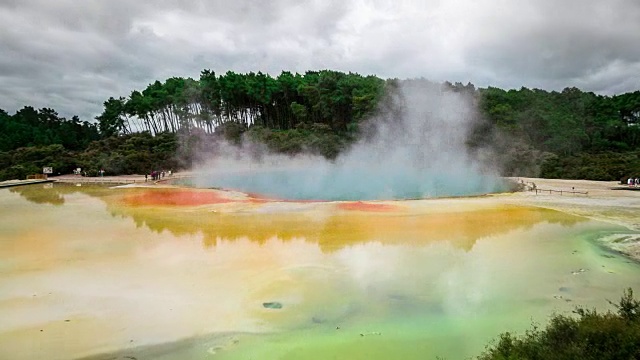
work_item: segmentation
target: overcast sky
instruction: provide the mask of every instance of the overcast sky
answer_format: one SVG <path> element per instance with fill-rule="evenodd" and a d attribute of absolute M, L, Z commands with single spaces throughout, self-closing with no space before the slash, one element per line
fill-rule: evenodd
<path fill-rule="evenodd" d="M 0 108 L 12 113 L 23 106 L 52 107 L 65 116 L 80 115 L 83 120 L 89 120 L 102 111 L 102 102 L 111 96 L 127 96 L 134 89 L 143 89 L 148 83 L 173 76 L 198 77 L 201 70 L 208 68 L 218 73 L 260 71 L 276 75 L 283 70 L 302 72 L 308 70 L 331 69 L 398 78 L 424 77 L 434 81 L 471 82 L 482 87 L 491 85 L 506 88 L 534 87 L 559 90 L 570 85 L 607 95 L 640 89 L 640 0 L 338 0 L 231 0 L 193 1 L 145 0 L 0 0 Z"/>

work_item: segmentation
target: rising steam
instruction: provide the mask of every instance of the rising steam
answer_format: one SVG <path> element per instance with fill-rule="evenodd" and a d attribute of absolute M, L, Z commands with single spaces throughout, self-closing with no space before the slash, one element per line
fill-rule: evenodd
<path fill-rule="evenodd" d="M 332 162 L 320 156 L 304 155 L 290 156 L 265 153 L 255 156 L 255 144 L 246 144 L 242 147 L 226 146 L 211 159 L 194 170 L 200 174 L 196 179 L 196 187 L 218 187 L 256 193 L 283 199 L 349 200 L 398 199 L 468 195 L 500 191 L 505 187 L 496 170 L 474 152 L 470 152 L 466 143 L 475 115 L 470 97 L 449 91 L 443 91 L 441 87 L 427 82 L 403 82 L 401 87 L 389 93 L 377 116 L 368 121 L 369 130 L 362 139 Z"/>

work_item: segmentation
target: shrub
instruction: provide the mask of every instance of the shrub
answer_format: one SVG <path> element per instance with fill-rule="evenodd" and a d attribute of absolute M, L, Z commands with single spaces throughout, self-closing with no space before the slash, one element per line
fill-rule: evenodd
<path fill-rule="evenodd" d="M 476 359 L 483 360 L 493 360 L 538 359 L 543 360 L 550 359 L 557 360 L 582 359 L 589 360 L 640 359 L 640 301 L 634 299 L 632 289 L 627 289 L 618 304 L 610 303 L 616 307 L 617 312 L 613 313 L 609 311 L 605 313 L 579 308 L 574 311 L 577 317 L 558 315 L 553 316 L 548 326 L 543 331 L 535 327 L 528 331 L 522 336 L 515 336 L 508 332 L 501 334 L 495 342 L 486 348 L 484 353 Z"/>

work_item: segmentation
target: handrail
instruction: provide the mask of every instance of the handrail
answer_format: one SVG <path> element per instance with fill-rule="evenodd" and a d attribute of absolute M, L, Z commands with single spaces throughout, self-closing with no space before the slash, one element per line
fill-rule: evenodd
<path fill-rule="evenodd" d="M 572 190 L 563 190 L 543 189 L 535 188 L 528 191 L 535 191 L 537 196 L 538 192 L 542 193 L 547 192 L 551 195 L 553 193 L 560 193 L 561 197 L 564 193 L 573 194 L 588 195 L 588 192 L 584 192 Z"/>

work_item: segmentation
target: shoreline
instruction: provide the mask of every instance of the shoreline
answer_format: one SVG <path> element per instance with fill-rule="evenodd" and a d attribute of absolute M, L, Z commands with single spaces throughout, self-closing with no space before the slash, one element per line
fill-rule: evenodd
<path fill-rule="evenodd" d="M 564 190 L 565 194 L 552 193 L 551 195 L 526 191 L 518 192 L 507 195 L 501 194 L 492 196 L 501 198 L 508 203 L 534 206 L 558 211 L 595 220 L 614 224 L 625 227 L 630 232 L 611 235 L 602 239 L 601 244 L 611 250 L 630 258 L 640 263 L 640 192 L 636 188 L 624 189 L 617 181 L 599 181 L 529 178 L 513 178 L 527 182 L 535 183 L 537 188 L 550 189 L 555 191 Z M 566 195 L 572 190 L 576 191 L 587 192 L 587 195 Z"/>
<path fill-rule="evenodd" d="M 635 231 L 640 231 L 640 192 L 629 189 L 625 191 L 619 187 L 618 183 L 613 181 L 609 182 L 581 180 L 571 180 L 528 178 L 519 178 L 527 182 L 534 182 L 538 188 L 550 189 L 554 191 L 565 191 L 564 196 L 557 193 L 548 194 L 525 191 L 512 193 L 506 196 L 508 202 L 547 208 L 589 218 L 600 221 L 604 221 L 621 225 Z M 587 192 L 587 195 L 566 195 L 573 190 Z M 495 194 L 494 197 L 505 197 L 505 194 Z"/>
<path fill-rule="evenodd" d="M 146 179 L 144 175 L 135 174 L 129 175 L 106 176 L 100 177 L 86 177 L 79 175 L 72 175 L 68 174 L 66 175 L 50 176 L 48 180 L 61 183 L 100 184 L 144 184 L 151 185 L 168 182 L 174 180 L 192 177 L 194 175 L 189 172 L 181 172 L 179 173 L 174 173 L 168 177 L 168 175 L 158 180 L 152 180 L 149 175 Z"/>

